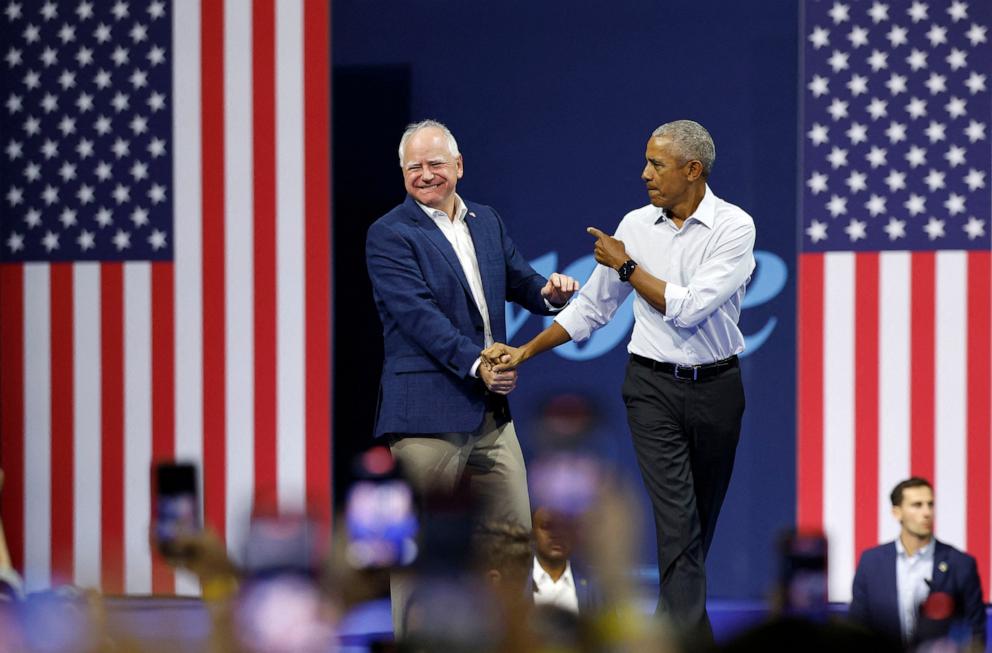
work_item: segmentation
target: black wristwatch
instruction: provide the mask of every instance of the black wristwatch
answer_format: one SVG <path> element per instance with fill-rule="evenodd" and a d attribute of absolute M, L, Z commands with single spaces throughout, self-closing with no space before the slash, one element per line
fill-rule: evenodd
<path fill-rule="evenodd" d="M 617 271 L 620 279 L 623 282 L 628 282 L 633 272 L 637 266 L 637 263 L 631 259 L 627 259 Z"/>

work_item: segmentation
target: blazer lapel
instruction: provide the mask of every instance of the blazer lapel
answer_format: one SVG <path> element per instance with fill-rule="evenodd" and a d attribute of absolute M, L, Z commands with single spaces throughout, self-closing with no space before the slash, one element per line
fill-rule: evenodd
<path fill-rule="evenodd" d="M 405 202 L 408 213 L 427 238 L 438 250 L 451 267 L 454 274 L 467 294 L 471 299 L 471 289 L 457 256 L 451 244 L 434 221 L 426 215 L 417 203 L 408 196 Z"/>
<path fill-rule="evenodd" d="M 949 559 L 947 546 L 940 542 L 934 539 L 934 552 L 933 567 L 930 585 L 930 593 L 947 591 L 946 587 L 949 576 Z"/>

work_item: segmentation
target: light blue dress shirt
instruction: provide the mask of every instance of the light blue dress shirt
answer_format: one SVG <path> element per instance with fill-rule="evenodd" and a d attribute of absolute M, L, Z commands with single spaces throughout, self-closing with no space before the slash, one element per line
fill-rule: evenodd
<path fill-rule="evenodd" d="M 920 606 L 928 597 L 930 590 L 930 582 L 933 576 L 934 542 L 932 538 L 929 543 L 910 556 L 898 537 L 895 542 L 897 550 L 897 584 L 900 624 L 904 641 L 910 641 L 915 631 Z"/>

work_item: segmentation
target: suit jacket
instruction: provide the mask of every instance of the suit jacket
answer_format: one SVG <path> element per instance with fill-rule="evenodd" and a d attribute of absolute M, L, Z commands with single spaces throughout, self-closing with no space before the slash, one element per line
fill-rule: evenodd
<path fill-rule="evenodd" d="M 489 394 L 481 380 L 471 375 L 471 369 L 484 347 L 484 323 L 454 249 L 434 221 L 408 196 L 405 201 L 375 222 L 368 231 L 366 244 L 367 264 L 377 308 L 383 326 L 384 358 L 374 435 L 473 431 L 481 424 L 487 404 L 506 410 L 505 398 Z M 466 221 L 476 250 L 493 338 L 498 342 L 505 342 L 505 301 L 514 301 L 534 313 L 550 314 L 540 292 L 547 280 L 532 269 L 511 240 L 499 215 L 488 206 L 467 202 Z"/>
<path fill-rule="evenodd" d="M 579 614 L 587 614 L 594 613 L 600 610 L 604 607 L 605 601 L 597 583 L 591 578 L 581 569 L 573 565 L 572 572 L 575 583 L 579 609 Z"/>
<path fill-rule="evenodd" d="M 946 635 L 953 621 L 962 621 L 968 624 L 975 640 L 986 642 L 986 612 L 975 558 L 935 539 L 934 562 L 930 593 L 946 593 L 954 599 L 955 611 L 951 618 L 939 621 L 920 619 L 917 625 L 917 638 L 929 639 Z M 895 639 L 902 639 L 899 615 L 896 566 L 897 550 L 894 541 L 866 550 L 862 555 L 855 574 L 849 615 L 855 620 Z"/>

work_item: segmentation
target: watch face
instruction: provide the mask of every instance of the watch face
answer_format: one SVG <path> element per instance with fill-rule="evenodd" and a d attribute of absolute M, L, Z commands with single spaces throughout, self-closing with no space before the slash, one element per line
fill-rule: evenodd
<path fill-rule="evenodd" d="M 618 271 L 619 276 L 620 280 L 624 282 L 628 281 L 633 271 L 637 264 L 632 260 L 627 260 L 621 267 Z"/>

